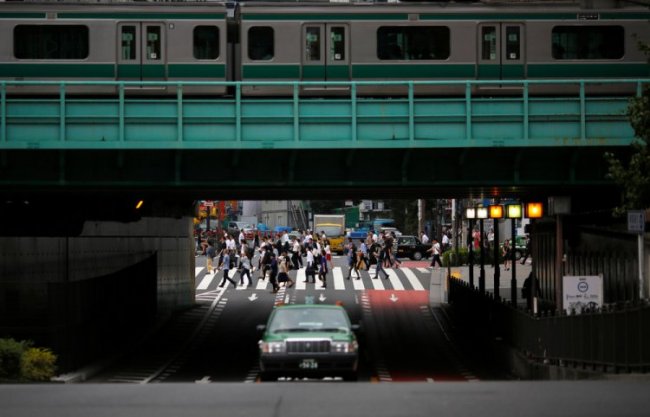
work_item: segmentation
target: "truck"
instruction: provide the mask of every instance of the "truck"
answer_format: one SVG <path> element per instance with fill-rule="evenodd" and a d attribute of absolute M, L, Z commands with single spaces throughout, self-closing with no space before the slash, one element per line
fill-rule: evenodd
<path fill-rule="evenodd" d="M 330 244 L 330 248 L 333 253 L 343 254 L 345 242 L 345 214 L 315 214 L 313 220 L 313 229 L 314 233 L 320 235 L 323 231 L 329 240 Z"/>

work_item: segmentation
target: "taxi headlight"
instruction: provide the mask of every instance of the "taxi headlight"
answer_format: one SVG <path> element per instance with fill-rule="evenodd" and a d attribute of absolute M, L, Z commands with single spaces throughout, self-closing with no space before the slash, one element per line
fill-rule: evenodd
<path fill-rule="evenodd" d="M 282 353 L 286 351 L 286 347 L 284 342 L 260 342 L 260 351 L 263 353 Z"/>
<path fill-rule="evenodd" d="M 354 342 L 332 342 L 331 345 L 331 351 L 334 353 L 352 353 L 357 351 L 358 346 L 356 341 L 352 341 Z"/>

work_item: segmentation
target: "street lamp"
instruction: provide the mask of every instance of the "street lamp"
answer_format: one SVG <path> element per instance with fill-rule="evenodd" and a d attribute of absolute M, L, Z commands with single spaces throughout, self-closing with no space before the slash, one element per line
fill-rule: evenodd
<path fill-rule="evenodd" d="M 474 288 L 474 262 L 473 240 L 472 235 L 473 233 L 474 221 L 476 218 L 476 208 L 466 208 L 466 217 L 469 221 L 469 238 L 468 251 L 469 273 L 469 284 L 471 288 Z"/>
<path fill-rule="evenodd" d="M 511 300 L 513 307 L 516 307 L 517 302 L 516 273 L 516 235 L 515 237 L 516 229 L 516 219 L 520 219 L 522 215 L 522 208 L 521 204 L 508 204 L 506 207 L 506 217 L 511 219 L 511 258 L 512 262 L 511 269 L 512 267 L 511 284 Z"/>
<path fill-rule="evenodd" d="M 500 299 L 500 276 L 499 253 L 499 225 L 498 220 L 503 218 L 504 212 L 502 205 L 495 204 L 489 206 L 489 217 L 494 220 L 493 226 L 494 228 L 494 246 L 493 250 L 494 258 L 494 295 L 497 300 Z"/>
<path fill-rule="evenodd" d="M 479 292 L 483 295 L 485 292 L 485 273 L 484 264 L 485 260 L 484 241 L 484 219 L 488 218 L 488 209 L 485 207 L 477 207 L 476 212 L 476 216 L 480 221 L 480 264 L 479 287 Z"/>

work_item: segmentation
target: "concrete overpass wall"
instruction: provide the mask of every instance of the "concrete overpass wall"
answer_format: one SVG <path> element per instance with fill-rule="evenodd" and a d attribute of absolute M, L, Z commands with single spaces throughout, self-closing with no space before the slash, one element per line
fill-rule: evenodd
<path fill-rule="evenodd" d="M 129 342 L 158 319 L 166 317 L 175 310 L 194 304 L 194 243 L 191 233 L 191 217 L 181 218 L 145 218 L 137 222 L 85 222 L 81 235 L 72 237 L 3 237 L 0 241 L 0 334 L 33 340 L 42 345 L 52 347 L 61 358 L 59 365 L 64 371 L 79 366 L 99 355 L 110 354 L 112 349 Z"/>

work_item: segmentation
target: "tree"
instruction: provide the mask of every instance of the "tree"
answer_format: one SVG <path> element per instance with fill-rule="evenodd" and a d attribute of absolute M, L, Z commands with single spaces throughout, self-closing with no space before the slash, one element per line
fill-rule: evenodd
<path fill-rule="evenodd" d="M 609 164 L 608 177 L 622 188 L 622 204 L 614 209 L 614 215 L 623 215 L 630 209 L 644 209 L 650 207 L 650 151 L 648 145 L 650 145 L 650 88 L 646 85 L 641 96 L 631 99 L 627 113 L 638 141 L 632 144 L 633 152 L 627 164 L 611 153 L 606 153 L 605 157 Z M 650 58 L 650 45 L 640 43 L 640 47 Z"/>

